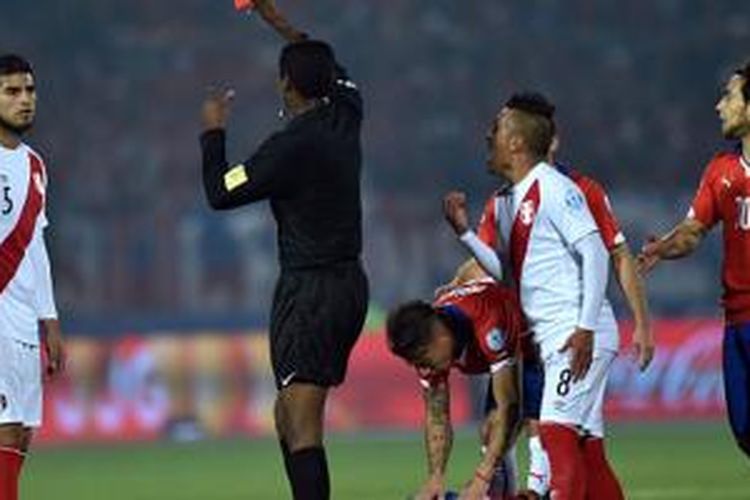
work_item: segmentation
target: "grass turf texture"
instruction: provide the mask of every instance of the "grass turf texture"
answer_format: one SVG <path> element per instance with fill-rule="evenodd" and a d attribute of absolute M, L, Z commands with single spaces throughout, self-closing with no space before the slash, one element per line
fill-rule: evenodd
<path fill-rule="evenodd" d="M 37 449 L 27 462 L 22 485 L 22 500 L 185 500 L 284 499 L 289 498 L 275 441 L 264 439 L 193 443 L 189 444 L 157 443 Z M 623 483 L 628 499 L 750 499 L 750 478 L 747 461 L 736 448 L 723 424 L 684 424 L 620 425 L 612 427 L 609 454 Z M 333 474 L 333 498 L 345 500 L 401 500 L 417 488 L 425 474 L 421 437 L 417 434 L 334 435 L 328 440 L 329 460 Z M 457 433 L 449 472 L 449 482 L 455 489 L 470 476 L 478 456 L 476 434 L 472 429 Z M 521 448 L 521 464 L 525 464 L 525 443 Z"/>

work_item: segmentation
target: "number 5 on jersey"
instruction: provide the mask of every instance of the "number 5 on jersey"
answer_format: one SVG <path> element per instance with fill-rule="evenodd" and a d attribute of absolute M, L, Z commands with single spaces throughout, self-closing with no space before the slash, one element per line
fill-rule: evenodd
<path fill-rule="evenodd" d="M 10 192 L 11 186 L 3 186 L 3 198 L 2 203 L 3 201 L 2 215 L 8 215 L 13 209 L 13 202 L 10 196 Z"/>

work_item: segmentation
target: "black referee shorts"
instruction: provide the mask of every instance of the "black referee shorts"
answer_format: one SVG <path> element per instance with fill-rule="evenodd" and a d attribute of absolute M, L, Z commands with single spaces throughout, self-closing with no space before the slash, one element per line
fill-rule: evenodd
<path fill-rule="evenodd" d="M 349 356 L 364 324 L 368 303 L 368 282 L 360 263 L 355 261 L 311 269 L 282 271 L 275 290 L 271 315 L 270 338 L 271 359 L 276 385 L 279 390 L 293 382 L 304 382 L 326 387 L 340 385 L 345 378 Z"/>

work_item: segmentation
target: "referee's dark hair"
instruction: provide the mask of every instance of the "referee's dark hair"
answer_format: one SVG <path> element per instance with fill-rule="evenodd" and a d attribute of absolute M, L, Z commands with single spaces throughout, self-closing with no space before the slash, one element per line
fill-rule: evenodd
<path fill-rule="evenodd" d="M 518 128 L 532 153 L 541 158 L 546 157 L 556 132 L 556 127 L 554 121 L 555 106 L 545 97 L 541 93 L 535 92 L 514 93 L 505 103 L 503 107 L 520 112 L 522 119 L 518 120 Z"/>
<path fill-rule="evenodd" d="M 15 54 L 5 54 L 0 56 L 0 76 L 4 76 L 13 74 L 24 73 L 33 74 L 33 69 L 31 65 L 27 60 L 20 56 Z"/>
<path fill-rule="evenodd" d="M 745 64 L 745 65 L 739 68 L 735 72 L 735 74 L 741 76 L 744 80 L 742 91 L 744 99 L 746 104 L 750 104 L 750 59 Z"/>
<path fill-rule="evenodd" d="M 288 44 L 282 49 L 279 62 L 280 78 L 287 77 L 295 89 L 304 97 L 308 99 L 321 98 L 328 95 L 334 83 L 335 64 L 335 56 L 333 50 L 326 42 L 315 40 L 305 40 Z"/>
<path fill-rule="evenodd" d="M 411 363 L 416 362 L 425 352 L 432 338 L 432 326 L 438 315 L 432 306 L 424 301 L 417 300 L 404 303 L 389 314 L 386 324 L 387 337 L 390 350 L 396 355 Z"/>

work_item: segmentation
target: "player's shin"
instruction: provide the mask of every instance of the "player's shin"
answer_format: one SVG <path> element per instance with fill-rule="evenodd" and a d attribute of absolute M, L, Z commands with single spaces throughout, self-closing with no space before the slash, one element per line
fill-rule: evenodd
<path fill-rule="evenodd" d="M 24 459 L 24 453 L 14 448 L 6 447 L 0 447 L 0 499 L 5 500 L 18 500 L 18 485 L 21 471 Z"/>
<path fill-rule="evenodd" d="M 290 466 L 290 479 L 292 486 L 294 500 L 330 500 L 330 482 L 328 466 L 324 448 L 320 447 L 310 447 L 291 453 L 289 462 Z"/>
<path fill-rule="evenodd" d="M 577 430 L 568 426 L 551 422 L 543 422 L 540 426 L 540 431 L 543 447 L 547 452 L 549 459 L 551 472 L 550 485 L 550 496 L 556 500 L 584 500 L 586 496 L 586 472 L 583 461 L 583 450 Z"/>
<path fill-rule="evenodd" d="M 586 472 L 587 488 L 587 497 L 592 499 L 599 498 L 611 500 L 623 500 L 624 496 L 619 482 L 606 457 L 604 446 L 604 439 L 593 437 L 584 440 L 584 452 Z"/>

